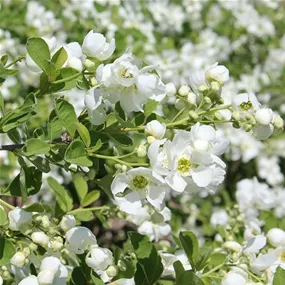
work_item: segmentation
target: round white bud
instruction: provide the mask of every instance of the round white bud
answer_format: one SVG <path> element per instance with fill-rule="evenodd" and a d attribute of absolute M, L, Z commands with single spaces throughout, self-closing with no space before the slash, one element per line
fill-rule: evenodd
<path fill-rule="evenodd" d="M 152 120 L 152 121 L 146 124 L 145 129 L 145 133 L 150 135 L 158 139 L 162 139 L 163 138 L 166 131 L 166 127 L 165 123 L 160 123 L 160 122 L 156 120 Z"/>
<path fill-rule="evenodd" d="M 49 238 L 44 232 L 40 231 L 32 233 L 31 237 L 32 241 L 36 244 L 38 244 L 43 247 L 47 247 L 49 243 Z"/>
<path fill-rule="evenodd" d="M 268 231 L 267 236 L 269 242 L 272 246 L 277 247 L 285 246 L 285 231 L 282 230 L 278 228 L 273 228 Z"/>
<path fill-rule="evenodd" d="M 175 95 L 177 91 L 175 85 L 173 83 L 170 83 L 166 84 L 166 95 L 170 97 Z"/>
<path fill-rule="evenodd" d="M 146 146 L 142 144 L 137 148 L 137 156 L 140 157 L 145 157 L 147 153 L 146 148 Z"/>
<path fill-rule="evenodd" d="M 186 85 L 183 85 L 179 88 L 178 93 L 180 96 L 186 96 L 188 95 L 190 91 L 190 87 Z"/>
<path fill-rule="evenodd" d="M 25 265 L 25 261 L 26 257 L 22 252 L 16 252 L 10 260 L 10 263 L 15 266 L 21 268 Z"/>
<path fill-rule="evenodd" d="M 75 217 L 72 215 L 65 215 L 62 219 L 60 223 L 60 226 L 63 231 L 66 232 L 72 228 L 75 227 L 76 223 Z"/>
<path fill-rule="evenodd" d="M 257 110 L 255 114 L 255 118 L 257 122 L 258 123 L 262 125 L 269 125 L 271 122 L 273 118 L 273 113 L 271 109 L 267 108 L 263 108 L 258 110 Z"/>

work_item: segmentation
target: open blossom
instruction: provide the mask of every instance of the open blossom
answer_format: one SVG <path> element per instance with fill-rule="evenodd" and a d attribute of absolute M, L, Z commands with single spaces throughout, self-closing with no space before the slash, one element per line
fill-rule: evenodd
<path fill-rule="evenodd" d="M 70 251 L 76 254 L 83 254 L 85 250 L 86 250 L 92 245 L 96 245 L 97 243 L 96 237 L 94 235 L 89 229 L 84 227 L 78 226 L 79 227 L 74 227 L 67 231 L 65 236 L 66 240 L 66 248 Z"/>
<path fill-rule="evenodd" d="M 188 185 L 189 189 L 204 188 L 210 191 L 215 190 L 216 186 L 222 183 L 225 173 L 225 164 L 217 155 L 224 153 L 227 148 L 228 143 L 226 141 L 217 139 L 215 131 L 211 126 L 200 126 L 198 123 L 191 128 L 191 132 L 183 131 L 179 131 L 174 137 L 172 141 L 156 141 L 149 147 L 148 154 L 153 171 L 153 176 L 160 180 L 165 178 L 165 181 L 173 190 L 182 193 Z M 164 145 L 161 149 L 160 145 Z"/>
<path fill-rule="evenodd" d="M 161 210 L 164 206 L 164 200 L 168 187 L 154 177 L 153 177 L 151 169 L 141 167 L 129 170 L 126 174 L 122 173 L 118 174 L 113 181 L 111 185 L 111 190 L 114 195 L 117 202 L 121 210 L 131 214 L 135 213 L 138 209 L 142 207 L 141 199 L 142 200 L 146 199 L 154 208 Z M 127 188 L 133 192 L 124 194 Z"/>
<path fill-rule="evenodd" d="M 83 42 L 82 49 L 83 53 L 87 56 L 90 57 L 95 58 L 102 61 L 108 59 L 113 53 L 115 49 L 115 39 L 112 39 L 109 44 L 108 42 L 107 44 L 106 39 L 102 34 L 98 33 L 94 33 L 92 29 L 85 37 Z"/>
<path fill-rule="evenodd" d="M 139 111 L 143 111 L 143 106 L 149 98 L 156 101 L 161 101 L 165 96 L 165 86 L 156 74 L 151 73 L 149 72 L 156 67 L 152 66 L 143 67 L 140 71 L 134 63 L 134 59 L 131 53 L 127 52 L 117 59 L 111 64 L 101 65 L 97 68 L 96 75 L 96 79 L 100 84 L 100 88 L 104 97 L 105 97 L 112 103 L 120 102 L 122 109 L 126 112 Z"/>
<path fill-rule="evenodd" d="M 100 125 L 104 123 L 107 117 L 105 107 L 102 101 L 102 96 L 100 90 L 94 87 L 89 90 L 88 91 L 85 97 L 85 105 L 88 111 L 89 118 L 91 123 L 94 125 Z"/>
<path fill-rule="evenodd" d="M 29 227 L 29 226 L 32 222 L 32 218 L 33 214 L 22 209 L 16 208 L 8 213 L 9 223 L 9 228 L 14 231 L 23 231 Z"/>

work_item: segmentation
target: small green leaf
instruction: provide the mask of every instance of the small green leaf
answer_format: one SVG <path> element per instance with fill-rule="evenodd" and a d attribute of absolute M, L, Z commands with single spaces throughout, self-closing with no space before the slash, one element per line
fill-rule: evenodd
<path fill-rule="evenodd" d="M 14 245 L 8 239 L 1 236 L 0 237 L 0 266 L 10 264 L 10 260 L 15 253 L 16 251 Z"/>
<path fill-rule="evenodd" d="M 16 75 L 19 71 L 16 69 L 9 69 L 5 68 L 3 64 L 2 63 L 1 61 L 0 64 L 0 77 L 3 78 L 7 78 L 5 77 Z"/>
<path fill-rule="evenodd" d="M 68 55 L 66 51 L 62 46 L 53 56 L 51 62 L 55 64 L 56 69 L 60 69 L 66 61 L 68 59 Z"/>
<path fill-rule="evenodd" d="M 34 204 L 31 204 L 23 208 L 26 212 L 36 212 L 41 213 L 45 211 L 44 207 L 40 204 L 36 203 L 32 203 Z"/>
<path fill-rule="evenodd" d="M 88 187 L 87 183 L 84 179 L 81 173 L 75 173 L 72 177 L 73 182 L 77 193 L 79 198 L 80 204 L 85 197 L 88 191 Z"/>
<path fill-rule="evenodd" d="M 89 148 L 88 149 L 88 153 L 94 153 L 98 151 L 102 146 L 102 141 L 99 139 L 98 139 L 95 145 L 96 146 L 93 146 Z"/>
<path fill-rule="evenodd" d="M 56 138 L 60 137 L 62 132 L 62 125 L 61 121 L 57 115 L 55 110 L 52 110 L 49 117 L 48 126 L 48 137 L 50 141 L 54 140 Z"/>
<path fill-rule="evenodd" d="M 208 246 L 206 246 L 201 248 L 196 258 L 195 262 L 196 270 L 199 271 L 203 269 L 206 265 L 210 257 L 212 252 L 212 248 Z"/>
<path fill-rule="evenodd" d="M 35 157 L 28 157 L 29 161 L 33 164 L 41 171 L 45 173 L 49 173 L 51 169 L 50 170 L 49 162 L 48 160 L 39 156 Z"/>
<path fill-rule="evenodd" d="M 96 190 L 89 192 L 85 197 L 82 202 L 82 206 L 85 207 L 89 205 L 99 199 L 100 195 L 100 191 Z"/>
<path fill-rule="evenodd" d="M 58 99 L 56 102 L 56 108 L 55 108 L 57 116 L 58 116 L 62 123 L 65 129 L 67 130 L 71 137 L 73 137 L 77 128 L 75 123 L 77 123 L 78 122 L 74 108 L 72 104 L 71 104 L 67 101 L 63 99 Z"/>
<path fill-rule="evenodd" d="M 111 134 L 113 135 L 108 135 L 118 143 L 124 146 L 131 146 L 133 143 L 132 139 L 127 135 L 125 134 Z"/>
<path fill-rule="evenodd" d="M 144 108 L 144 113 L 145 117 L 147 117 L 151 115 L 156 108 L 158 104 L 158 102 L 150 99 L 149 98 L 146 104 L 145 103 L 143 110 Z"/>
<path fill-rule="evenodd" d="M 1 57 L 1 61 L 4 66 L 5 66 L 8 60 L 8 55 L 4 55 Z"/>
<path fill-rule="evenodd" d="M 44 71 L 46 71 L 47 67 L 47 61 L 51 60 L 50 59 L 50 53 L 48 44 L 41 38 L 40 38 L 33 37 L 28 39 L 26 47 L 29 55 L 36 64 Z"/>
<path fill-rule="evenodd" d="M 284 285 L 285 275 L 285 270 L 280 266 L 279 266 L 276 271 L 274 275 L 273 284 L 274 285 Z"/>
<path fill-rule="evenodd" d="M 77 130 L 80 136 L 86 147 L 89 147 L 91 143 L 91 140 L 89 132 L 87 128 L 82 124 L 78 122 L 74 123 L 76 124 Z"/>
<path fill-rule="evenodd" d="M 55 80 L 60 73 L 60 71 L 56 68 L 55 64 L 49 61 L 46 61 L 46 66 L 45 71 L 47 76 L 48 82 L 52 82 L 55 81 Z"/>
<path fill-rule="evenodd" d="M 23 150 L 23 153 L 27 156 L 42 154 L 46 154 L 49 152 L 50 148 L 49 144 L 48 144 L 41 140 L 36 138 L 31 138 L 25 142 L 25 146 Z"/>
<path fill-rule="evenodd" d="M 7 215 L 3 207 L 0 206 L 0 226 L 2 226 L 6 223 L 7 219 Z"/>
<path fill-rule="evenodd" d="M 180 240 L 184 250 L 193 269 L 195 269 L 195 262 L 197 255 L 199 251 L 199 246 L 197 238 L 193 232 L 189 231 L 190 232 L 180 232 L 179 237 Z"/>
<path fill-rule="evenodd" d="M 75 164 L 81 166 L 85 166 L 90 167 L 94 164 L 93 163 L 86 155 L 84 142 L 78 140 L 77 141 L 73 141 L 68 147 L 65 154 L 65 161 L 71 164 Z"/>
<path fill-rule="evenodd" d="M 67 189 L 66 189 L 61 185 L 53 178 L 52 177 L 48 177 L 47 181 L 49 185 L 52 189 L 56 195 L 56 200 L 60 208 L 64 213 L 70 211 L 73 207 L 73 201 Z"/>

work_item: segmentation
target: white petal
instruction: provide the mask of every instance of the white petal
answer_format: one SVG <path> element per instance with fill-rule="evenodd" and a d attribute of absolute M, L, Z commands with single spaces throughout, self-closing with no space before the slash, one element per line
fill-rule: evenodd
<path fill-rule="evenodd" d="M 176 173 L 173 175 L 171 175 L 167 176 L 165 180 L 168 185 L 174 190 L 180 193 L 182 193 L 187 185 L 186 181 L 178 174 Z"/>
<path fill-rule="evenodd" d="M 121 173 L 116 176 L 111 185 L 111 190 L 114 195 L 115 195 L 119 193 L 123 193 L 128 186 L 128 180 L 126 175 L 122 173 Z"/>
<path fill-rule="evenodd" d="M 209 185 L 211 183 L 213 176 L 212 170 L 208 167 L 199 166 L 199 167 L 193 170 L 192 175 L 193 181 L 200 187 L 205 187 Z"/>
<path fill-rule="evenodd" d="M 148 189 L 146 197 L 149 203 L 153 205 L 156 209 L 161 210 L 164 206 L 165 190 L 163 187 L 159 186 L 152 186 Z"/>

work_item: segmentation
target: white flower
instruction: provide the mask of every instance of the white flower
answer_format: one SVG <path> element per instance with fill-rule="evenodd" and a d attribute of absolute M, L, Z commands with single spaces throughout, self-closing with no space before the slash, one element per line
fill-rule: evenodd
<path fill-rule="evenodd" d="M 265 126 L 270 124 L 273 119 L 273 111 L 271 109 L 267 108 L 262 108 L 258 110 L 257 110 L 255 114 L 255 118 L 257 122 L 258 123 Z"/>
<path fill-rule="evenodd" d="M 95 58 L 102 61 L 108 59 L 113 53 L 115 49 L 115 41 L 114 37 L 108 44 L 106 41 L 106 39 L 102 34 L 98 33 L 94 33 L 92 29 L 85 37 L 83 42 L 82 49 L 83 52 L 86 56 Z"/>
<path fill-rule="evenodd" d="M 242 117 L 245 118 L 245 114 L 250 113 L 248 114 L 252 114 L 260 108 L 260 104 L 257 99 L 255 95 L 252 93 L 242 93 L 232 98 L 232 106 L 234 111 L 239 112 Z"/>
<path fill-rule="evenodd" d="M 102 65 L 99 66 L 96 71 L 96 79 L 100 84 L 100 88 L 104 97 L 106 97 L 110 102 L 114 104 L 119 101 L 122 108 L 125 112 L 139 111 L 143 111 L 143 106 L 149 98 L 156 101 L 161 101 L 165 96 L 165 86 L 157 75 L 148 72 L 155 68 L 155 66 L 151 66 L 145 67 L 140 70 L 138 68 L 134 63 L 133 55 L 127 52 L 117 59 L 112 64 Z"/>
<path fill-rule="evenodd" d="M 32 218 L 33 214 L 22 209 L 16 208 L 8 213 L 9 223 L 9 228 L 14 231 L 23 231 L 28 228 L 28 227 L 32 222 Z"/>
<path fill-rule="evenodd" d="M 96 245 L 97 243 L 96 238 L 92 232 L 87 228 L 79 226 L 80 227 L 74 227 L 67 232 L 65 236 L 66 240 L 66 248 L 70 251 L 76 254 L 83 254 L 85 250 L 86 250 L 92 245 Z"/>
<path fill-rule="evenodd" d="M 80 46 L 77 42 L 73 42 L 66 45 L 65 49 L 68 55 L 68 58 L 65 64 L 65 66 L 74 68 L 75 69 L 79 71 L 81 71 L 83 70 L 83 66 L 82 59 L 84 58 L 82 52 L 82 50 Z"/>
<path fill-rule="evenodd" d="M 175 95 L 177 91 L 175 85 L 172 83 L 167 83 L 166 86 L 166 95 L 170 97 Z"/>
<path fill-rule="evenodd" d="M 146 124 L 145 128 L 145 132 L 150 135 L 158 139 L 162 139 L 166 131 L 166 127 L 165 123 L 160 123 L 160 122 L 156 120 L 152 120 L 152 121 Z"/>
<path fill-rule="evenodd" d="M 267 236 L 269 243 L 273 246 L 277 248 L 278 247 L 285 246 L 285 231 L 282 230 L 278 228 L 273 228 L 268 231 Z"/>
<path fill-rule="evenodd" d="M 0 275 L 0 285 L 3 285 L 3 279 Z"/>
<path fill-rule="evenodd" d="M 113 255 L 111 251 L 109 249 L 97 247 L 92 247 L 90 251 L 87 255 L 85 259 L 86 264 L 93 269 L 94 269 L 97 274 L 101 275 L 102 272 L 106 270 L 107 270 L 108 266 L 112 264 L 113 262 Z"/>
<path fill-rule="evenodd" d="M 33 232 L 31 236 L 32 241 L 36 244 L 38 244 L 42 246 L 43 247 L 47 247 L 49 243 L 49 238 L 44 232 L 40 231 L 36 232 Z"/>
<path fill-rule="evenodd" d="M 27 277 L 21 280 L 21 282 L 17 285 L 39 285 L 38 281 L 36 276 L 32 275 L 31 275 Z"/>
<path fill-rule="evenodd" d="M 257 236 L 250 238 L 247 243 L 244 249 L 244 252 L 247 253 L 258 253 L 266 244 L 266 237 L 263 235 L 257 235 Z"/>
<path fill-rule="evenodd" d="M 183 96 L 187 96 L 188 95 L 190 91 L 190 87 L 186 85 L 182 85 L 179 89 L 178 91 L 179 95 Z"/>
<path fill-rule="evenodd" d="M 229 81 L 229 71 L 226 67 L 222 65 L 218 65 L 218 63 L 215 63 L 212 67 L 206 70 L 205 75 L 207 82 L 216 81 L 222 86 L 227 82 Z"/>
<path fill-rule="evenodd" d="M 227 212 L 223 209 L 222 209 L 215 211 L 212 215 L 210 220 L 210 224 L 214 227 L 218 226 L 216 225 L 226 226 L 228 224 L 229 218 Z"/>
<path fill-rule="evenodd" d="M 155 177 L 161 181 L 165 175 L 165 181 L 173 190 L 182 193 L 188 185 L 189 190 L 195 190 L 200 187 L 210 191 L 214 191 L 216 186 L 223 182 L 225 171 L 222 169 L 226 167 L 224 163 L 216 154 L 221 154 L 227 149 L 227 142 L 218 139 L 217 141 L 215 131 L 212 127 L 196 125 L 192 127 L 191 132 L 183 131 L 179 131 L 174 137 L 172 142 L 163 140 L 161 141 L 157 140 L 151 144 L 148 151 L 148 155 L 153 171 L 154 178 Z M 163 147 L 161 150 L 160 147 L 163 143 Z"/>
<path fill-rule="evenodd" d="M 60 223 L 60 226 L 63 231 L 66 232 L 72 228 L 75 227 L 76 223 L 75 217 L 72 215 L 65 215 L 62 219 Z"/>
<path fill-rule="evenodd" d="M 259 274 L 263 271 L 270 267 L 276 261 L 278 257 L 277 253 L 274 251 L 270 251 L 270 252 L 266 254 L 262 254 L 257 257 L 251 264 L 251 268 L 253 272 Z"/>
<path fill-rule="evenodd" d="M 118 202 L 121 210 L 131 214 L 135 213 L 142 205 L 140 201 L 143 199 L 147 199 L 148 202 L 157 209 L 160 210 L 164 207 L 164 199 L 166 194 L 167 186 L 164 185 L 154 177 L 153 178 L 151 169 L 146 168 L 142 167 L 138 167 L 130 170 L 125 174 L 121 173 L 116 176 L 111 185 L 111 189 L 112 193 L 116 196 L 115 200 Z M 128 187 L 133 192 L 122 197 L 121 194 L 123 194 Z M 128 205 L 133 203 L 133 206 Z M 117 195 L 120 194 L 120 197 Z"/>
<path fill-rule="evenodd" d="M 223 245 L 224 248 L 239 253 L 242 249 L 242 247 L 238 242 L 234 241 L 226 241 Z"/>
<path fill-rule="evenodd" d="M 157 241 L 167 236 L 171 233 L 171 228 L 169 224 L 163 222 L 157 224 L 150 221 L 145 221 L 139 226 L 138 231 L 140 234 L 147 235 L 152 242 L 153 240 Z"/>
<path fill-rule="evenodd" d="M 99 89 L 96 89 L 96 87 L 92 87 L 88 92 L 85 97 L 85 105 L 88 111 L 90 122 L 94 125 L 100 125 L 104 123 L 107 117 L 106 112 L 104 105 L 102 101 L 102 97 Z"/>
<path fill-rule="evenodd" d="M 164 270 L 162 274 L 162 276 L 166 276 L 174 274 L 175 272 L 173 265 L 174 262 L 177 261 L 177 257 L 174 255 L 167 252 L 161 251 L 162 250 L 158 251 L 158 252 L 161 258 L 162 263 L 164 268 Z"/>
<path fill-rule="evenodd" d="M 25 261 L 26 257 L 25 256 L 22 252 L 16 252 L 10 260 L 11 261 L 9 262 L 17 267 L 21 268 L 22 267 L 25 265 Z"/>
<path fill-rule="evenodd" d="M 177 250 L 175 253 L 176 258 L 181 262 L 184 268 L 184 270 L 191 270 L 192 268 L 190 264 L 187 256 L 184 250 L 180 249 L 182 250 Z"/>
<path fill-rule="evenodd" d="M 238 273 L 232 272 L 231 271 L 227 273 L 224 279 L 223 279 L 221 284 L 224 285 L 245 285 L 246 283 L 246 279 Z"/>
<path fill-rule="evenodd" d="M 46 269 L 44 269 L 39 272 L 37 277 L 39 285 L 49 285 L 53 284 L 53 282 L 55 278 L 55 274 L 52 270 Z"/>

